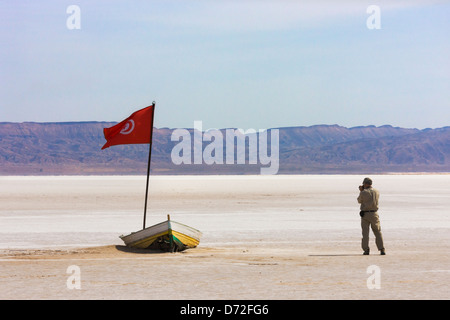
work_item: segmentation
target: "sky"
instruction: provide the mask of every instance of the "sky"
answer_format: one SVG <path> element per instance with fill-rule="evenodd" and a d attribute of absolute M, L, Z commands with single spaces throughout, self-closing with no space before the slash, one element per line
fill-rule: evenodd
<path fill-rule="evenodd" d="M 347 127 L 374 125 L 388 125 L 412 128 L 436 128 L 450 125 L 450 1 L 416 0 L 345 0 L 341 1 L 261 0 L 183 0 L 139 1 L 95 0 L 15 1 L 0 1 L 0 122 L 121 121 L 137 110 L 156 102 L 155 127 L 192 128 L 195 121 L 202 121 L 203 129 L 222 128 L 262 129 L 323 124 L 336 124 Z M 368 10 L 371 5 L 377 6 L 378 11 Z M 74 4 L 80 11 L 70 10 Z"/>

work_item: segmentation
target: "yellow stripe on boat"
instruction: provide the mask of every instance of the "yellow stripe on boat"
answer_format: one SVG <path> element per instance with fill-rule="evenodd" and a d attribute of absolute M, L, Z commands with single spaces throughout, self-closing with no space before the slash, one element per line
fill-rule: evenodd
<path fill-rule="evenodd" d="M 128 246 L 133 247 L 141 248 L 144 249 L 151 245 L 155 240 L 162 236 L 167 235 L 168 235 L 168 231 L 169 230 L 165 231 L 156 235 L 137 241 L 128 245 Z"/>
<path fill-rule="evenodd" d="M 199 244 L 199 240 L 188 236 L 182 233 L 172 230 L 172 233 L 174 237 L 175 237 L 183 244 L 187 247 L 195 247 Z"/>

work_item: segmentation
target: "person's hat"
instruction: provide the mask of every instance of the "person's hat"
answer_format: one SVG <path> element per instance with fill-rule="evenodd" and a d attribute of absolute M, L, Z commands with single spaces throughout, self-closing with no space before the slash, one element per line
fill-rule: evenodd
<path fill-rule="evenodd" d="M 363 181 L 363 185 L 364 184 L 372 185 L 372 180 L 370 178 L 366 177 Z"/>

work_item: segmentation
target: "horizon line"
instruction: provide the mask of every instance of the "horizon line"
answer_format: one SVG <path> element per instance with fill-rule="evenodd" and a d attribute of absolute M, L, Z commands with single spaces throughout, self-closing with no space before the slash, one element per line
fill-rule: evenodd
<path fill-rule="evenodd" d="M 305 125 L 272 127 L 271 128 L 263 129 L 262 130 L 282 129 L 295 128 L 308 128 L 324 126 L 325 127 L 339 127 L 348 129 L 367 128 L 376 128 L 389 127 L 399 129 L 405 129 L 418 130 L 422 131 L 449 128 L 450 126 L 435 127 L 435 128 L 428 127 L 420 129 L 416 127 L 407 127 L 395 126 L 390 124 L 386 124 L 377 126 L 372 124 L 368 125 L 346 126 L 338 124 L 326 124 L 322 123 L 322 124 Z M 15 122 L 11 121 L 4 121 L 0 122 L 0 125 L 7 124 L 37 124 L 41 125 L 48 124 L 71 124 L 104 123 L 118 124 L 120 121 L 94 121 L 50 121 L 48 122 L 30 121 Z M 174 128 L 170 127 L 159 127 L 154 126 L 154 128 L 159 129 L 172 129 L 170 130 L 179 129 L 196 129 L 193 127 L 178 127 Z M 243 129 L 236 127 L 224 127 L 219 129 L 215 128 L 211 128 L 203 131 L 206 131 L 212 129 L 222 130 L 229 129 Z"/>

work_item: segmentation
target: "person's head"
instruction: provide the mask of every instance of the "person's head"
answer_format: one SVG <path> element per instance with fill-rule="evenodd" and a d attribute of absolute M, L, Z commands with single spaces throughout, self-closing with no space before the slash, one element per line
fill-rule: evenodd
<path fill-rule="evenodd" d="M 364 188 L 368 188 L 372 186 L 372 180 L 370 178 L 366 177 L 363 181 L 363 184 Z"/>

